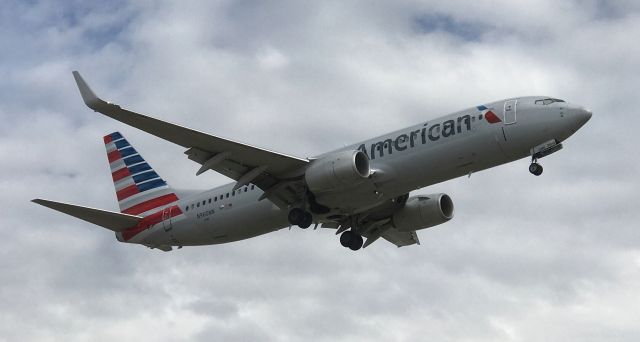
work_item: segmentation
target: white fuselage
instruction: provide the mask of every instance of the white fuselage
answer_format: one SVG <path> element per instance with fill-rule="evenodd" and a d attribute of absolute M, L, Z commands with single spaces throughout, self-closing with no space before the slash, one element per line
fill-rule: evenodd
<path fill-rule="evenodd" d="M 542 97 L 523 97 L 499 101 L 467 109 L 377 137 L 339 150 L 361 150 L 368 155 L 373 173 L 371 177 L 375 191 L 356 192 L 347 198 L 341 208 L 354 213 L 373 207 L 414 190 L 530 156 L 532 148 L 551 140 L 562 142 L 571 135 L 587 121 L 591 114 L 583 108 L 562 102 L 546 104 L 534 102 Z M 267 199 L 259 200 L 262 190 L 249 184 L 234 193 L 232 183 L 204 192 L 180 197 L 179 206 L 184 214 L 177 220 L 168 219 L 151 227 L 127 242 L 148 244 L 181 246 L 215 244 L 245 239 L 288 227 L 287 212 L 279 208 Z M 499 120 L 488 116 L 487 110 L 491 111 Z M 123 241 L 122 236 L 117 234 L 119 240 Z"/>

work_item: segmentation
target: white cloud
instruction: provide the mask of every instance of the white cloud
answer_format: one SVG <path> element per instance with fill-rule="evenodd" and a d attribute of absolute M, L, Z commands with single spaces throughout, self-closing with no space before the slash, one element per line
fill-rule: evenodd
<path fill-rule="evenodd" d="M 506 340 L 638 340 L 636 289 L 640 280 L 636 207 L 638 163 L 635 157 L 638 99 L 635 93 L 640 52 L 633 43 L 640 30 L 637 2 L 522 2 L 500 1 L 307 3 L 303 2 L 191 2 L 74 3 L 64 4 L 9 2 L 0 11 L 3 53 L 0 69 L 0 182 L 4 249 L 0 249 L 0 340 L 109 340 L 118 339 L 333 340 Z M 382 241 L 357 254 L 342 249 L 332 231 L 284 230 L 248 241 L 162 253 L 116 242 L 112 234 L 31 204 L 30 198 L 45 197 L 115 210 L 101 136 L 120 129 L 161 175 L 178 188 L 207 188 L 226 181 L 212 172 L 194 178 L 198 166 L 183 157 L 182 149 L 93 113 L 82 105 L 70 72 L 78 68 L 99 94 L 130 108 L 211 133 L 305 157 L 473 105 L 511 96 L 538 94 L 559 96 L 594 109 L 594 117 L 560 152 L 542 160 L 546 173 L 538 179 L 529 175 L 524 160 L 437 185 L 419 192 L 447 192 L 455 199 L 457 217 L 451 222 L 419 233 L 423 245 L 398 249 Z M 449 18 L 435 30 L 415 27 L 419 18 Z M 464 37 L 454 25 L 483 31 Z"/>

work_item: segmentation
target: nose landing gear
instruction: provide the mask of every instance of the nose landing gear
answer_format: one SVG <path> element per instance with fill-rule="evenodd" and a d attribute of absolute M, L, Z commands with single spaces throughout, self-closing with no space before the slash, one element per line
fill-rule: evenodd
<path fill-rule="evenodd" d="M 530 151 L 532 157 L 532 161 L 529 167 L 529 171 L 536 176 L 540 176 L 543 171 L 543 167 L 537 163 L 537 159 L 541 158 L 556 152 L 562 149 L 563 147 L 561 142 L 555 139 L 553 139 L 541 144 L 533 147 Z"/>
<path fill-rule="evenodd" d="M 529 172 L 536 176 L 540 176 L 543 172 L 543 167 L 539 164 L 537 163 L 537 159 L 533 157 L 532 162 L 529 167 Z"/>

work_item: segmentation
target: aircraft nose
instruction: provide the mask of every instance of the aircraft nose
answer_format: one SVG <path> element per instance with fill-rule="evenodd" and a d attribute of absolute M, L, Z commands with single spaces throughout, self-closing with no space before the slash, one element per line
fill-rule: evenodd
<path fill-rule="evenodd" d="M 592 116 L 592 112 L 584 107 L 578 106 L 572 106 L 569 111 L 570 113 L 569 117 L 570 119 L 571 125 L 576 130 L 581 127 L 589 121 Z"/>
<path fill-rule="evenodd" d="M 577 120 L 580 122 L 581 126 L 588 122 L 592 116 L 592 111 L 582 107 L 575 109 Z"/>

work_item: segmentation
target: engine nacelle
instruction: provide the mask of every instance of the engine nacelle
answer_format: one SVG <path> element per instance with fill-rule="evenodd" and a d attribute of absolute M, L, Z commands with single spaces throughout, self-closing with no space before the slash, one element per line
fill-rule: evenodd
<path fill-rule="evenodd" d="M 351 188 L 369 177 L 370 173 L 369 159 L 366 154 L 361 151 L 352 150 L 335 153 L 313 161 L 307 169 L 305 173 L 305 180 L 310 191 L 317 195 L 326 192 L 334 192 Z"/>
<path fill-rule="evenodd" d="M 392 216 L 392 222 L 394 227 L 399 230 L 407 232 L 432 227 L 448 221 L 453 218 L 454 212 L 454 206 L 450 197 L 445 194 L 433 194 L 429 195 L 412 196 L 408 199 L 404 207 Z"/>

